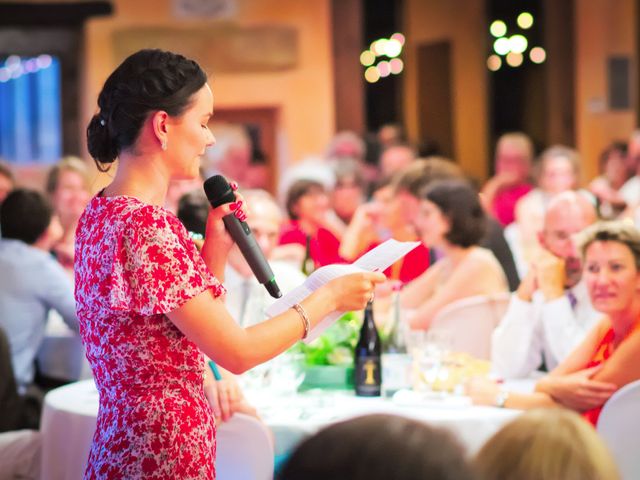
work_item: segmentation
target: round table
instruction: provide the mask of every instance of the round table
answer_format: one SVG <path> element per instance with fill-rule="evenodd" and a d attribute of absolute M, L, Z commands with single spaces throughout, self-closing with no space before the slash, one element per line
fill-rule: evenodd
<path fill-rule="evenodd" d="M 384 413 L 406 416 L 451 430 L 459 439 L 469 454 L 474 453 L 494 433 L 504 424 L 518 415 L 521 411 L 469 405 L 465 397 L 426 397 L 408 392 L 393 399 L 356 397 L 350 392 L 316 390 L 288 396 L 273 396 L 267 391 L 254 390 L 246 392 L 247 397 L 257 408 L 264 421 L 274 433 L 276 454 L 281 454 L 291 450 L 302 439 L 329 424 L 362 415 L 374 413 Z M 41 427 L 42 437 L 42 480 L 76 480 L 82 477 L 96 425 L 99 398 L 93 380 L 84 380 L 53 390 L 45 398 Z M 518 386 L 519 391 L 530 388 L 527 383 L 525 387 Z"/>

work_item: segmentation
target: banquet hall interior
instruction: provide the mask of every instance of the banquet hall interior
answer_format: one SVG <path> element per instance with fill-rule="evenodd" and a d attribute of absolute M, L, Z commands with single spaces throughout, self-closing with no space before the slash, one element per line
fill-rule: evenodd
<path fill-rule="evenodd" d="M 171 180 L 162 206 L 204 255 L 211 208 L 201 185 L 216 174 L 236 183 L 245 203 L 246 220 L 286 299 L 357 270 L 383 271 L 387 280 L 376 286 L 366 311 L 333 311 L 329 327 L 308 342 L 309 318 L 296 299 L 286 305 L 301 315 L 304 337 L 273 359 L 240 373 L 202 357 L 211 382 L 205 386 L 217 433 L 210 458 L 219 480 L 347 478 L 427 478 L 442 479 L 563 478 L 640 479 L 640 457 L 633 451 L 640 415 L 640 0 L 8 0 L 0 1 L 0 479 L 83 479 L 103 402 L 100 378 L 94 378 L 95 353 L 87 355 L 89 331 L 78 309 L 79 225 L 92 204 L 106 193 L 120 165 L 102 165 L 89 154 L 87 127 L 95 117 L 115 139 L 114 114 L 102 118 L 98 98 L 108 77 L 128 57 L 146 48 L 174 52 L 196 61 L 206 74 L 213 97 L 213 112 L 202 127 L 216 138 L 199 158 L 199 176 Z M 243 249 L 233 247 L 224 266 L 225 307 L 241 328 L 250 330 L 283 311 L 256 277 Z M 173 478 L 129 474 L 104 470 L 98 478 Z"/>

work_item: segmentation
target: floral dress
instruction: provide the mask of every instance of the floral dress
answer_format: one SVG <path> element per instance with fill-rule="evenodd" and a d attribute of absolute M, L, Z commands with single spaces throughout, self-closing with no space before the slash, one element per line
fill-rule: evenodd
<path fill-rule="evenodd" d="M 80 220 L 76 236 L 75 269 L 75 291 L 80 331 L 100 396 L 97 426 L 85 474 L 85 479 L 215 479 L 215 425 L 203 388 L 204 358 L 197 346 L 183 335 L 165 315 L 209 288 L 216 297 L 225 290 L 207 268 L 182 224 L 174 215 L 161 207 L 145 204 L 134 198 L 125 196 L 105 197 L 97 196 L 90 202 Z"/>

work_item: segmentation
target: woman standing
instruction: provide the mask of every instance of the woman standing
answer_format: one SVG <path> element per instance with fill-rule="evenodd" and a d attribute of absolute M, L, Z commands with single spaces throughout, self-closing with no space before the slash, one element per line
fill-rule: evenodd
<path fill-rule="evenodd" d="M 224 266 L 232 241 L 223 227 L 222 216 L 232 213 L 243 220 L 242 197 L 210 211 L 202 254 L 198 252 L 178 218 L 163 208 L 170 180 L 197 178 L 201 156 L 215 141 L 207 125 L 213 111 L 213 97 L 203 70 L 193 61 L 180 55 L 157 50 L 142 50 L 128 57 L 108 78 L 98 98 L 99 111 L 92 119 L 87 130 L 89 151 L 101 169 L 118 159 L 118 168 L 112 183 L 91 200 L 80 221 L 77 232 L 75 261 L 77 306 L 81 332 L 100 395 L 98 421 L 85 478 L 147 478 L 214 479 L 215 435 L 213 419 L 202 383 L 207 376 L 202 353 L 237 374 L 284 351 L 331 311 L 362 309 L 382 274 L 354 274 L 329 283 L 287 312 L 246 330 L 239 327 L 228 313 L 222 300 Z"/>

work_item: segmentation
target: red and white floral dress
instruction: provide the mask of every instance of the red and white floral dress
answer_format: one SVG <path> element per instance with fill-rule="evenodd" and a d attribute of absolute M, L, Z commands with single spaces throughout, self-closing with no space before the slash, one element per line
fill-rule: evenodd
<path fill-rule="evenodd" d="M 213 417 L 203 391 L 204 358 L 196 345 L 182 334 L 165 315 L 209 288 L 216 297 L 225 290 L 207 268 L 185 229 L 175 216 L 161 207 L 145 204 L 134 198 L 125 196 L 107 197 L 96 196 L 90 202 L 80 220 L 76 235 L 75 270 L 75 291 L 80 331 L 100 396 L 100 405 L 96 429 L 85 475 L 85 479 L 215 479 L 215 430 Z"/>

